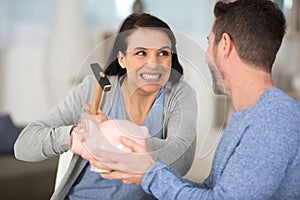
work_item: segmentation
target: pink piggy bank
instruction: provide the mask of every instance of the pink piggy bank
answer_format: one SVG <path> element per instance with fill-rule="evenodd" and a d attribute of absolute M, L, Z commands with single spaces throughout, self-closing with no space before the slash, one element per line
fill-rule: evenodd
<path fill-rule="evenodd" d="M 85 130 L 81 130 L 76 134 L 71 136 L 70 150 L 75 153 L 80 155 L 84 158 L 88 160 L 92 158 L 97 158 L 97 151 L 102 150 L 115 152 L 126 153 L 130 153 L 132 150 L 124 146 L 120 143 L 119 138 L 120 136 L 124 136 L 132 139 L 136 142 L 142 145 L 145 145 L 145 139 L 149 135 L 147 127 L 137 125 L 130 121 L 126 120 L 120 120 L 117 119 L 113 120 L 108 120 L 103 122 L 98 126 L 94 121 L 90 120 L 85 120 Z M 100 169 L 96 169 L 93 165 L 91 171 L 104 172 Z"/>

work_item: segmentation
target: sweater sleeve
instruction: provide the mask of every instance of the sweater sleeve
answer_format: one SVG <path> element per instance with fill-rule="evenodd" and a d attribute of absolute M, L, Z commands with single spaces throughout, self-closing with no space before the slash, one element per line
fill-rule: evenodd
<path fill-rule="evenodd" d="M 67 151 L 69 149 L 70 133 L 73 126 L 79 122 L 82 110 L 82 100 L 90 101 L 91 94 L 90 94 L 94 87 L 93 79 L 89 78 L 85 78 L 85 80 L 77 86 L 71 90 L 67 96 L 55 106 L 50 109 L 42 119 L 29 123 L 20 134 L 14 146 L 15 158 L 26 161 L 41 161 Z"/>
<path fill-rule="evenodd" d="M 162 162 L 170 166 L 181 175 L 185 175 L 191 167 L 193 160 L 195 152 L 196 142 L 196 132 L 197 104 L 195 92 L 189 85 L 181 81 L 178 85 L 173 87 L 166 96 L 167 99 L 164 106 L 166 110 L 165 115 L 165 122 L 164 129 L 165 139 L 155 138 L 150 138 L 147 140 L 147 144 L 153 151 L 157 157 L 159 157 Z"/>
<path fill-rule="evenodd" d="M 201 188 L 202 185 L 190 181 L 186 179 L 182 179 L 175 171 L 168 166 L 160 163 L 161 162 L 156 162 L 146 173 L 143 178 L 141 185 L 144 191 L 155 196 L 158 199 L 170 200 L 181 199 L 179 200 L 186 199 L 190 200 L 197 199 L 215 199 L 210 195 L 212 195 L 210 190 Z"/>
<path fill-rule="evenodd" d="M 291 160 L 294 160 L 297 153 L 297 142 L 283 133 L 287 131 L 292 131 L 296 134 L 295 130 L 284 128 L 280 128 L 273 125 L 274 129 L 268 124 L 269 128 L 248 127 L 244 130 L 243 137 L 232 152 L 230 156 L 225 156 L 222 162 L 226 163 L 221 171 L 220 179 L 209 187 L 204 188 L 202 184 L 193 183 L 180 177 L 177 173 L 167 166 L 158 162 L 153 165 L 145 174 L 142 181 L 142 187 L 147 193 L 152 194 L 157 198 L 166 200 L 169 199 L 207 199 L 205 200 L 215 199 L 271 199 L 279 188 L 281 182 L 284 178 L 285 172 L 289 167 Z"/>

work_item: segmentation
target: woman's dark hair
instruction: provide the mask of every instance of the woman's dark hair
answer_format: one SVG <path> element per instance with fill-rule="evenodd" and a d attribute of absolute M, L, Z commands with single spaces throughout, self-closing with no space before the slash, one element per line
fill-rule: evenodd
<path fill-rule="evenodd" d="M 248 63 L 252 64 L 267 72 L 271 72 L 272 66 L 275 60 L 278 51 L 281 45 L 286 29 L 286 21 L 284 15 L 278 6 L 270 0 L 238 0 L 230 3 L 225 3 L 221 1 L 217 2 L 214 8 L 214 13 L 216 18 L 213 30 L 215 37 L 214 43 L 218 44 L 222 37 L 223 33 L 227 33 L 231 38 L 236 46 L 237 52 L 241 59 Z"/>
<path fill-rule="evenodd" d="M 148 28 L 161 31 L 167 35 L 171 42 L 172 59 L 171 72 L 169 80 L 173 83 L 175 83 L 179 80 L 183 73 L 183 69 L 177 57 L 176 42 L 175 36 L 169 26 L 163 21 L 158 18 L 146 13 L 138 14 L 135 13 L 128 16 L 121 25 L 121 26 L 116 37 L 111 51 L 107 61 L 106 60 L 105 73 L 107 75 L 117 75 L 121 76 L 126 73 L 126 69 L 121 68 L 118 61 L 117 56 L 119 51 L 125 53 L 127 49 L 127 39 L 135 29 L 140 28 Z"/>

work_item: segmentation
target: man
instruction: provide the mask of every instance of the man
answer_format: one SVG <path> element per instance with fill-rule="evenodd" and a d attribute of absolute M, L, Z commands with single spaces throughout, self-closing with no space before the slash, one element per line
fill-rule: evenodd
<path fill-rule="evenodd" d="M 215 20 L 208 38 L 209 45 L 207 51 L 207 63 L 210 69 L 214 83 L 214 91 L 218 94 L 225 94 L 229 96 L 236 112 L 231 116 L 230 121 L 220 141 L 214 156 L 211 172 L 203 183 L 193 183 L 180 177 L 167 166 L 156 160 L 146 148 L 135 143 L 131 139 L 121 138 L 122 143 L 137 153 L 127 156 L 102 151 L 102 156 L 105 161 L 101 162 L 94 160 L 90 161 L 94 165 L 105 166 L 116 171 L 100 175 L 106 178 L 113 179 L 121 179 L 126 183 L 140 184 L 146 192 L 152 194 L 159 199 L 300 199 L 300 103 L 287 96 L 284 92 L 274 86 L 271 79 L 271 69 L 285 32 L 285 19 L 280 9 L 272 2 L 268 0 L 239 0 L 231 3 L 217 2 L 214 9 Z"/>

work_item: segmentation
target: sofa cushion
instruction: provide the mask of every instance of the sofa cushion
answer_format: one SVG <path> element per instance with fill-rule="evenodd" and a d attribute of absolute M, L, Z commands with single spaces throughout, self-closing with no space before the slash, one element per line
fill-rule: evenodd
<path fill-rule="evenodd" d="M 10 116 L 8 115 L 0 115 L 0 139 L 1 143 L 0 148 L 0 154 L 13 154 L 13 147 L 16 140 L 19 134 L 19 130 L 13 123 Z"/>

